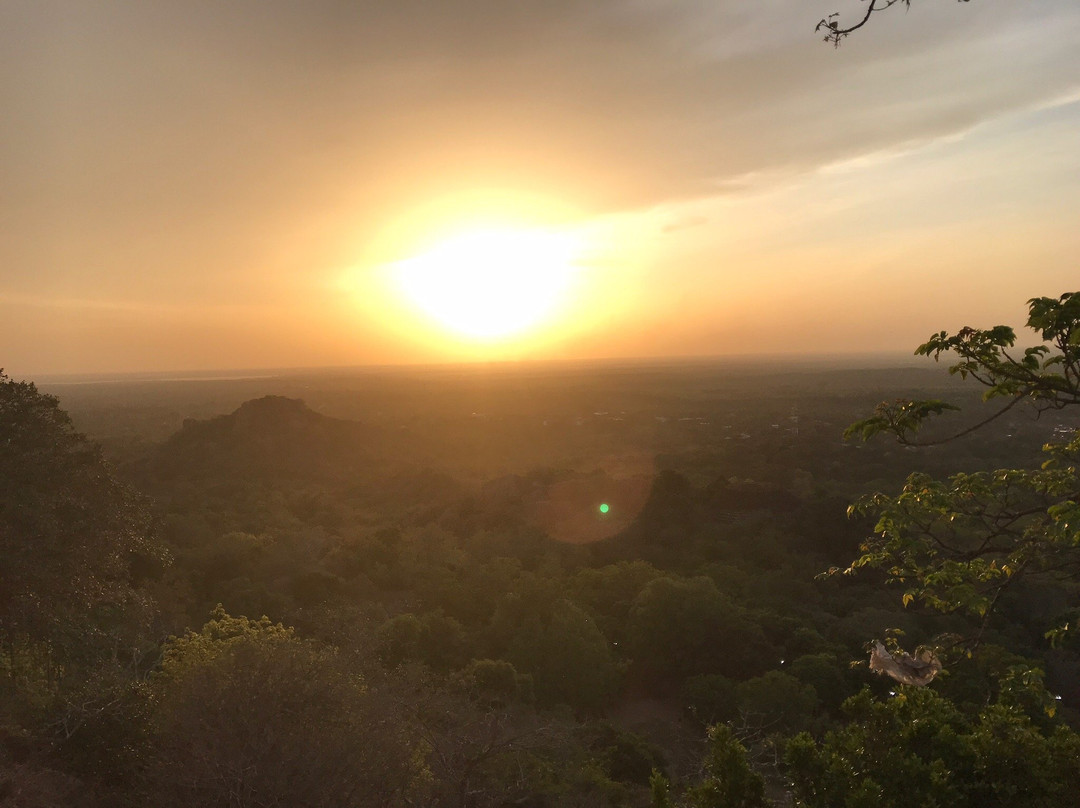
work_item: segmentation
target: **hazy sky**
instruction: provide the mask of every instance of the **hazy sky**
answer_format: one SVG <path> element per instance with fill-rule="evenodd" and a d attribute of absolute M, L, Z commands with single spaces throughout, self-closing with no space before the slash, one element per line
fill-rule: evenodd
<path fill-rule="evenodd" d="M 835 51 L 813 33 L 815 21 L 834 10 L 856 17 L 863 6 L 854 0 L 505 0 L 64 2 L 0 0 L 0 363 L 10 374 L 339 365 L 481 358 L 560 358 L 909 350 L 935 329 L 1022 322 L 1026 298 L 1080 289 L 1080 9 L 1077 0 L 915 0 L 910 11 L 887 10 Z M 440 330 L 394 293 L 386 270 L 448 236 L 491 224 L 574 236 L 576 276 L 547 321 L 512 339 L 478 342 Z"/>

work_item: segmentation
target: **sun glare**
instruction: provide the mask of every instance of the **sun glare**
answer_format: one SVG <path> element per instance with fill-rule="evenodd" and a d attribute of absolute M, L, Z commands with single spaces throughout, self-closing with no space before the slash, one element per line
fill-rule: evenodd
<path fill-rule="evenodd" d="M 578 269 L 573 265 L 579 245 L 572 236 L 539 230 L 511 229 L 487 229 L 465 232 L 447 239 L 423 254 L 393 264 L 390 268 L 394 286 L 406 300 L 430 318 L 458 334 L 480 340 L 494 340 L 523 332 L 552 317 L 567 296 Z"/>

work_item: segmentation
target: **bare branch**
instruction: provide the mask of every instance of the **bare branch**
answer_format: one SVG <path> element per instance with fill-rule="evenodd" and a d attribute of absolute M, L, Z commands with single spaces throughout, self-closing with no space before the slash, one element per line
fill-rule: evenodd
<path fill-rule="evenodd" d="M 873 14 L 884 10 L 898 3 L 903 3 L 905 7 L 910 7 L 911 0 L 867 0 L 868 4 L 865 14 L 859 22 L 847 27 L 841 27 L 838 18 L 840 13 L 834 13 L 821 20 L 815 28 L 815 32 L 825 31 L 824 41 L 833 43 L 834 47 L 838 47 L 842 39 L 867 24 Z M 958 0 L 958 2 L 969 2 L 969 0 Z"/>
<path fill-rule="evenodd" d="M 825 41 L 834 43 L 834 47 L 838 47 L 841 39 L 847 36 L 854 31 L 866 25 L 873 13 L 887 8 L 898 2 L 904 2 L 906 6 L 910 4 L 910 0 L 869 0 L 865 15 L 857 24 L 844 28 L 840 27 L 838 19 L 839 13 L 830 14 L 828 18 L 823 19 L 816 25 L 815 32 L 825 30 Z"/>

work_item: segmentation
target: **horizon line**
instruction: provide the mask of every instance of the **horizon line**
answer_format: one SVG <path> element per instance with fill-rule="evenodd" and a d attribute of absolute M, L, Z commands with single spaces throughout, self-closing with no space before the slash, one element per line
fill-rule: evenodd
<path fill-rule="evenodd" d="M 855 351 L 841 353 L 773 353 L 623 357 L 472 360 L 449 362 L 410 362 L 346 365 L 279 366 L 153 370 L 48 372 L 23 376 L 22 381 L 53 385 L 146 382 L 235 381 L 327 374 L 371 373 L 413 371 L 431 372 L 461 370 L 512 370 L 526 368 L 578 368 L 592 366 L 614 367 L 623 366 L 679 366 L 713 364 L 770 364 L 774 366 L 822 366 L 847 369 L 913 368 L 926 361 L 902 351 Z"/>

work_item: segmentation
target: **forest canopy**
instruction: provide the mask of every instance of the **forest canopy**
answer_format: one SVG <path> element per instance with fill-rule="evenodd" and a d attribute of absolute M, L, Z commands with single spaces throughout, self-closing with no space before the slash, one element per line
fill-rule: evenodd
<path fill-rule="evenodd" d="M 411 402 L 377 411 L 331 380 L 297 382 L 320 401 L 338 401 L 333 417 L 290 396 L 287 380 L 240 382 L 248 393 L 233 412 L 197 420 L 177 412 L 171 437 L 148 419 L 143 438 L 132 439 L 132 417 L 180 403 L 176 389 L 102 419 L 101 409 L 81 409 L 75 420 L 32 384 L 3 378 L 3 559 L 6 587 L 0 634 L 0 789 L 29 806 L 220 805 L 239 794 L 242 805 L 619 806 L 763 805 L 786 799 L 805 806 L 885 804 L 896 794 L 948 795 L 959 805 L 995 804 L 1027 781 L 1032 805 L 1052 804 L 1075 786 L 1080 655 L 1070 634 L 1051 647 L 1043 634 L 1079 602 L 1070 557 L 1068 406 L 1074 349 L 1075 296 L 1032 301 L 1032 323 L 1049 348 L 1016 354 L 1004 329 L 936 334 L 923 353 L 961 352 L 953 375 L 895 373 L 926 396 L 887 406 L 854 428 L 859 435 L 885 432 L 901 441 L 840 442 L 843 426 L 870 407 L 894 373 L 748 374 L 702 367 L 656 376 L 601 371 L 581 388 L 588 409 L 566 399 L 563 377 L 529 379 L 532 395 L 522 400 L 519 375 L 487 380 L 482 419 L 470 379 L 430 381 L 444 396 L 416 399 L 393 378 L 365 380 L 367 397 Z M 937 655 L 942 669 L 926 687 L 898 684 L 866 666 L 867 642 L 876 639 L 900 660 L 902 646 Z M 980 380 L 1007 409 L 995 419 L 965 412 L 981 405 L 961 382 Z M 987 524 L 1000 528 L 985 548 L 1022 554 L 1024 563 L 970 554 Z M 845 506 L 870 480 L 884 492 L 846 518 Z M 933 505 L 955 534 L 917 532 Z M 74 424 L 87 417 L 107 438 L 108 452 L 78 432 Z M 924 448 L 952 418 L 967 436 Z M 1039 446 L 1055 435 L 1063 446 L 1044 469 Z M 629 449 L 653 455 L 654 472 L 625 460 Z M 850 566 L 860 574 L 814 578 L 825 568 Z M 996 522 L 1024 499 L 1021 520 Z M 887 519 L 895 534 L 874 533 L 873 519 Z"/>

